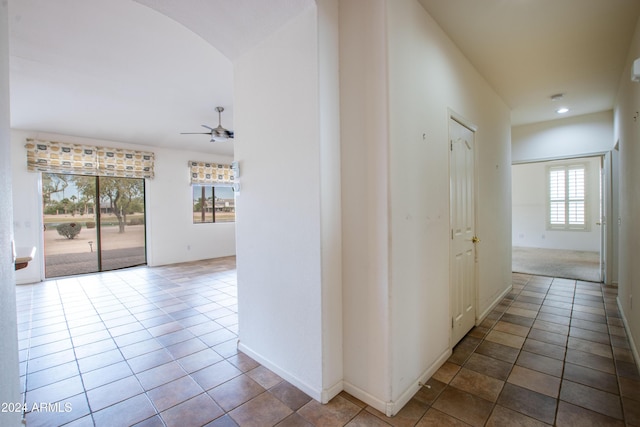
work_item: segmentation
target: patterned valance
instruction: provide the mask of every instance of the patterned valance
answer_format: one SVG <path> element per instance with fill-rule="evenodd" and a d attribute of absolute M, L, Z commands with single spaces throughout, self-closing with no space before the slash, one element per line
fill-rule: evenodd
<path fill-rule="evenodd" d="M 123 149 L 118 149 L 41 140 L 27 139 L 27 166 L 29 171 L 55 173 L 66 173 L 134 178 L 154 178 L 154 153 Z"/>
<path fill-rule="evenodd" d="M 97 147 L 98 176 L 110 176 L 132 178 L 154 178 L 154 153 L 122 149 L 116 149 L 101 147 Z"/>
<path fill-rule="evenodd" d="M 66 143 L 54 143 L 47 141 L 40 141 L 31 139 L 27 139 L 27 162 L 28 170 L 34 172 L 38 171 L 54 173 L 74 173 L 86 175 L 96 175 L 97 169 L 97 164 L 96 147 Z"/>
<path fill-rule="evenodd" d="M 230 164 L 224 164 L 208 162 L 189 161 L 190 175 L 192 184 L 231 185 L 234 183 L 234 173 Z"/>

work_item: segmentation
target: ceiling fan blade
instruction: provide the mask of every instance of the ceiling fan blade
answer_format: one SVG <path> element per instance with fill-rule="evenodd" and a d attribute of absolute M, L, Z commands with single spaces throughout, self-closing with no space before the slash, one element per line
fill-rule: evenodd
<path fill-rule="evenodd" d="M 208 135 L 212 134 L 210 132 L 198 133 L 187 132 L 183 132 L 179 134 L 204 134 Z"/>
<path fill-rule="evenodd" d="M 213 130 L 215 129 L 211 127 L 203 124 L 204 125 L 200 125 L 203 127 L 211 130 Z"/>

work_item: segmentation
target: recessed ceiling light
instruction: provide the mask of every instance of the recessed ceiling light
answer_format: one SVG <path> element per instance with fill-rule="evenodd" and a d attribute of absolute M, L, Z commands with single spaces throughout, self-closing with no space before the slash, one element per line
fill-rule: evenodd
<path fill-rule="evenodd" d="M 555 111 L 559 114 L 564 114 L 568 112 L 569 110 L 569 109 L 565 107 L 562 107 L 558 109 Z"/>

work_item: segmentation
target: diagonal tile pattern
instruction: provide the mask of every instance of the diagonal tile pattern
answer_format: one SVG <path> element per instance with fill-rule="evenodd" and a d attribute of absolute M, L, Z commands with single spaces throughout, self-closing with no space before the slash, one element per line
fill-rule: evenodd
<path fill-rule="evenodd" d="M 455 347 L 450 358 L 395 417 L 390 418 L 344 392 L 324 406 L 237 350 L 237 309 L 235 261 L 234 257 L 153 268 L 142 267 L 100 274 L 65 278 L 17 287 L 21 379 L 29 426 L 244 426 L 506 426 L 583 425 L 640 426 L 640 378 L 615 301 L 617 290 L 588 282 L 513 274 L 513 289 L 494 310 Z M 44 411 L 32 406 L 42 402 L 50 404 Z"/>

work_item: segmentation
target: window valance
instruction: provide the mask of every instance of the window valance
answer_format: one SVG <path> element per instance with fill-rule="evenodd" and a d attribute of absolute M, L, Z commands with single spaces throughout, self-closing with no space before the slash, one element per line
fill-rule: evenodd
<path fill-rule="evenodd" d="M 230 164 L 226 164 L 207 162 L 189 161 L 190 175 L 192 184 L 229 185 L 229 186 L 234 184 L 234 173 Z"/>
<path fill-rule="evenodd" d="M 27 139 L 27 166 L 29 171 L 55 173 L 70 173 L 86 175 L 94 175 L 133 178 L 154 178 L 154 153 L 124 149 L 120 149 L 32 139 Z"/>

